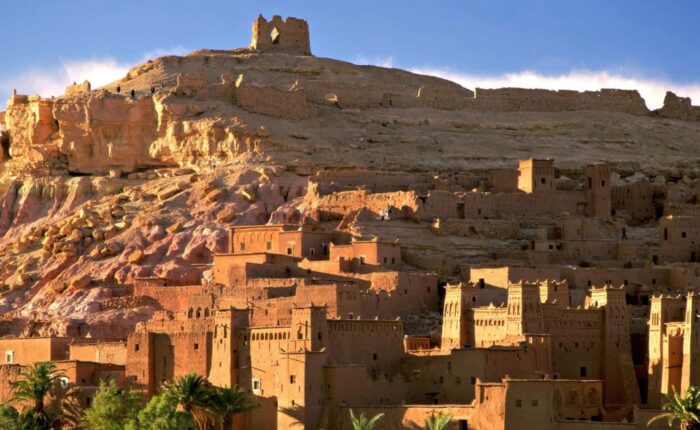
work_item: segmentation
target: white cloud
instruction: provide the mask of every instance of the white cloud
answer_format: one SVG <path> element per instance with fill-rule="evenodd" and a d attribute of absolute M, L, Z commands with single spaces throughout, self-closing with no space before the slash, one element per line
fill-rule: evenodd
<path fill-rule="evenodd" d="M 163 49 L 157 49 L 145 53 L 133 64 L 121 62 L 112 57 L 77 60 L 65 60 L 52 69 L 30 69 L 14 76 L 6 77 L 0 80 L 0 96 L 6 99 L 15 88 L 21 94 L 38 94 L 44 97 L 57 96 L 63 94 L 65 87 L 75 82 L 79 83 L 87 80 L 91 82 L 92 88 L 97 88 L 108 84 L 124 77 L 130 68 L 139 63 L 157 57 L 169 55 L 183 55 L 187 50 L 181 46 Z"/>
<path fill-rule="evenodd" d="M 412 72 L 436 76 L 456 82 L 466 88 L 493 88 L 514 87 L 548 89 L 552 90 L 565 89 L 582 91 L 589 90 L 598 90 L 602 88 L 629 89 L 635 89 L 639 91 L 650 109 L 656 109 L 662 107 L 666 91 L 672 91 L 681 97 L 691 97 L 695 104 L 700 104 L 700 84 L 679 84 L 669 81 L 636 77 L 605 71 L 589 71 L 585 70 L 575 71 L 560 75 L 547 75 L 532 71 L 524 71 L 493 76 L 478 75 L 458 72 L 452 70 L 426 67 L 411 69 Z"/>
<path fill-rule="evenodd" d="M 9 95 L 13 89 L 17 89 L 18 93 L 25 94 L 38 94 L 44 97 L 57 96 L 63 94 L 65 87 L 75 82 L 90 81 L 93 88 L 105 85 L 125 76 L 130 66 L 119 62 L 113 58 L 101 58 L 99 59 L 77 60 L 64 61 L 55 70 L 29 70 L 15 76 L 3 79 L 0 83 L 0 92 Z"/>

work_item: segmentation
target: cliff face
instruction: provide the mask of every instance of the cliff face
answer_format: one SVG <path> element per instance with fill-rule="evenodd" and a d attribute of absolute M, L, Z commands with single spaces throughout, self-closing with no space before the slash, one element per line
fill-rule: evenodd
<path fill-rule="evenodd" d="M 368 195 L 356 187 L 407 192 L 396 197 L 396 205 L 411 206 L 429 186 L 469 189 L 479 184 L 472 172 L 516 165 L 519 158 L 554 157 L 561 168 L 575 170 L 587 163 L 605 160 L 622 170 L 697 176 L 699 122 L 674 120 L 698 118 L 690 102 L 669 96 L 665 108 L 651 116 L 635 91 L 576 92 L 509 89 L 472 91 L 445 80 L 394 69 L 358 65 L 309 56 L 308 29 L 297 20 L 274 20 L 273 28 L 294 33 L 287 44 L 259 38 L 273 36 L 266 21 L 259 21 L 253 48 L 228 51 L 201 50 L 182 57 L 171 56 L 155 59 L 133 68 L 123 80 L 92 91 L 87 83 L 68 87 L 65 96 L 50 100 L 15 94 L 0 117 L 2 156 L 0 177 L 0 334 L 69 334 L 85 322 L 98 331 L 122 322 L 113 335 L 119 338 L 153 313 L 153 305 L 126 301 L 122 291 L 138 277 L 158 277 L 174 284 L 192 284 L 206 280 L 213 253 L 225 250 L 225 226 L 274 222 L 323 222 L 323 207 L 343 207 L 354 212 L 341 224 L 351 230 L 353 220 L 362 218 L 368 205 L 381 209 L 385 203 L 383 195 Z M 431 258 L 439 265 L 487 255 L 492 242 L 458 246 L 446 241 Z M 354 185 L 350 190 L 335 190 L 332 178 L 321 184 L 323 191 L 307 193 L 307 177 L 318 172 Z M 420 249 L 429 241 L 419 232 L 411 232 L 403 242 Z"/>

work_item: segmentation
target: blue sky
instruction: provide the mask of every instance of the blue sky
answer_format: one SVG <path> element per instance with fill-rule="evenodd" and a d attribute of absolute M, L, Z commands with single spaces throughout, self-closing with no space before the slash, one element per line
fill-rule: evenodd
<path fill-rule="evenodd" d="M 526 1 L 378 1 L 235 1 L 123 0 L 111 2 L 96 0 L 0 0 L 4 44 L 0 53 L 0 96 L 4 101 L 15 86 L 20 93 L 58 93 L 69 81 L 89 78 L 99 85 L 121 76 L 125 70 L 151 56 L 167 53 L 181 53 L 200 48 L 231 48 L 249 44 L 251 22 L 258 14 L 302 17 L 310 23 L 314 55 L 403 68 L 450 77 L 468 88 L 505 85 L 552 88 L 593 89 L 602 86 L 639 87 L 650 104 L 662 97 L 664 89 L 674 89 L 683 95 L 694 96 L 700 105 L 700 2 L 693 0 L 661 2 L 648 0 Z"/>

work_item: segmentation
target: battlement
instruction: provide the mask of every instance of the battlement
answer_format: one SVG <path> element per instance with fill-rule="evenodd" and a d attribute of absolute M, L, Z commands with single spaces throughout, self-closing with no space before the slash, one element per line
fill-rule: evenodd
<path fill-rule="evenodd" d="M 476 88 L 473 99 L 469 100 L 468 107 L 473 107 L 480 110 L 495 111 L 537 111 L 546 112 L 584 110 L 614 111 L 640 115 L 644 115 L 650 113 L 643 99 L 637 90 L 605 89 L 580 92 L 572 90 L 553 90 L 514 88 L 485 89 Z"/>
<path fill-rule="evenodd" d="M 64 93 L 64 97 L 70 97 L 85 92 L 89 92 L 91 89 L 91 83 L 86 80 L 80 84 L 74 84 L 67 86 Z"/>
<path fill-rule="evenodd" d="M 275 15 L 269 22 L 261 15 L 253 22 L 252 33 L 252 38 L 250 48 L 257 51 L 277 51 L 290 52 L 305 55 L 311 55 L 309 30 L 308 24 L 305 20 L 289 17 L 283 20 L 281 16 Z"/>

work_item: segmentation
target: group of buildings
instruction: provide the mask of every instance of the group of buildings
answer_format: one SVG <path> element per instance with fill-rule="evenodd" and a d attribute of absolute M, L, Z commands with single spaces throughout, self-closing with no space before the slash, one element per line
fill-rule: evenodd
<path fill-rule="evenodd" d="M 9 399 L 9 384 L 24 366 L 42 360 L 54 361 L 66 374 L 65 383 L 80 387 L 81 402 L 88 407 L 99 380 L 111 379 L 153 396 L 162 382 L 193 371 L 219 386 L 239 385 L 252 394 L 259 407 L 237 418 L 237 424 L 247 429 L 296 428 L 349 429 L 349 411 L 386 414 L 378 428 L 421 428 L 428 417 L 450 412 L 454 429 L 584 429 L 603 421 L 606 429 L 643 429 L 658 412 L 666 394 L 700 384 L 700 342 L 694 331 L 700 331 L 698 243 L 700 228 L 692 200 L 666 200 L 670 192 L 650 182 L 614 185 L 608 165 L 588 165 L 577 186 L 556 176 L 552 160 L 523 160 L 517 169 L 494 170 L 470 191 L 418 181 L 414 190 L 401 190 L 402 178 L 376 179 L 370 189 L 353 190 L 353 177 L 310 176 L 306 201 L 316 210 L 318 225 L 231 226 L 227 253 L 214 255 L 211 278 L 199 285 L 168 285 L 160 279 L 136 279 L 131 294 L 151 300 L 159 309 L 149 321 L 138 324 L 127 339 L 95 338 L 88 329 L 75 338 L 0 338 L 4 361 L 0 368 L 0 403 Z M 354 238 L 347 232 L 322 227 L 361 210 L 380 222 L 430 222 L 436 234 L 510 237 L 520 231 L 525 220 L 535 233 L 528 245 L 508 257 L 521 257 L 520 264 L 469 266 L 450 276 L 411 266 L 402 259 L 402 245 L 395 240 Z M 440 314 L 441 325 L 431 332 L 407 326 L 406 320 Z M 635 239 L 636 229 L 658 229 L 656 241 Z M 657 204 L 664 206 L 657 223 Z"/>

